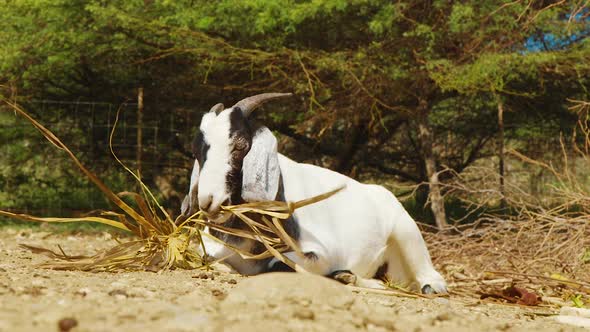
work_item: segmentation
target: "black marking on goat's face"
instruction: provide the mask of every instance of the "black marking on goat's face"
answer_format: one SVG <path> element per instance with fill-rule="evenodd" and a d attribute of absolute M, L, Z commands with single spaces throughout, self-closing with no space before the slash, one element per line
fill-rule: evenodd
<path fill-rule="evenodd" d="M 209 149 L 209 145 L 204 139 L 202 132 L 199 131 L 195 137 L 192 143 L 191 147 L 191 151 L 193 155 L 193 158 L 198 161 L 200 165 L 204 165 L 206 161 L 207 157 L 207 153 Z"/>
<path fill-rule="evenodd" d="M 231 202 L 234 204 L 242 203 L 241 192 L 243 171 L 242 173 L 243 161 L 249 151 L 252 144 L 252 131 L 248 121 L 244 116 L 240 108 L 236 107 L 232 109 L 230 116 L 230 136 L 231 146 L 229 162 L 231 169 L 226 176 L 226 184 L 232 194 L 231 197 Z"/>

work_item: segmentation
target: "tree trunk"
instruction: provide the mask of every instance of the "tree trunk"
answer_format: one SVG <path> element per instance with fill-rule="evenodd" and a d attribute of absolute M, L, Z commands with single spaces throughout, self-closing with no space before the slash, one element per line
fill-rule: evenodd
<path fill-rule="evenodd" d="M 362 123 L 355 123 L 353 128 L 350 129 L 351 134 L 345 138 L 346 142 L 344 147 L 338 158 L 338 161 L 335 169 L 337 172 L 349 175 L 351 171 L 354 164 L 354 158 L 357 153 L 360 147 L 364 147 L 367 142 L 369 136 L 367 125 Z"/>
<path fill-rule="evenodd" d="M 444 199 L 441 192 L 441 187 L 438 174 L 436 167 L 436 157 L 433 147 L 434 141 L 432 132 L 428 120 L 428 105 L 425 100 L 421 100 L 419 105 L 418 132 L 422 152 L 425 164 L 426 174 L 429 180 L 429 191 L 431 210 L 432 210 L 436 225 L 440 231 L 448 226 L 446 219 L 446 216 L 444 204 Z"/>
<path fill-rule="evenodd" d="M 500 175 L 499 184 L 499 188 L 501 195 L 501 208 L 503 209 L 506 207 L 505 190 L 504 178 L 505 174 L 505 161 L 504 138 L 504 123 L 503 114 L 504 112 L 502 100 L 498 100 L 498 132 L 499 130 L 498 139 L 499 175 Z"/>

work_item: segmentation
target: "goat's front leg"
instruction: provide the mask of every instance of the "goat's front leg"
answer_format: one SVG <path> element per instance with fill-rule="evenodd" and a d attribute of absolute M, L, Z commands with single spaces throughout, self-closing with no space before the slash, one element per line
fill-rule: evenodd
<path fill-rule="evenodd" d="M 205 259 L 209 263 L 220 260 L 222 262 L 236 253 L 233 252 L 227 247 L 221 243 L 209 237 L 213 235 L 211 235 L 208 230 L 207 226 L 201 233 L 202 244 L 200 242 L 197 247 L 198 254 Z"/>
<path fill-rule="evenodd" d="M 203 248 L 204 245 L 206 254 L 205 258 L 208 262 L 219 261 L 227 265 L 237 272 L 243 275 L 254 275 L 263 272 L 264 268 L 263 264 L 257 260 L 247 259 L 243 259 L 241 256 L 225 245 L 211 238 L 207 228 L 205 228 L 201 235 L 204 244 L 198 246 L 198 251 L 200 255 L 204 255 Z M 235 246 L 244 251 L 250 251 L 252 244 L 250 240 L 245 240 Z"/>
<path fill-rule="evenodd" d="M 320 250 L 308 250 L 303 253 L 303 256 L 291 251 L 283 253 L 284 256 L 291 261 L 305 270 L 311 273 L 321 275 L 327 275 L 331 272 L 329 264 Z M 293 271 L 293 270 L 275 258 L 274 257 L 268 264 L 268 272 Z"/>

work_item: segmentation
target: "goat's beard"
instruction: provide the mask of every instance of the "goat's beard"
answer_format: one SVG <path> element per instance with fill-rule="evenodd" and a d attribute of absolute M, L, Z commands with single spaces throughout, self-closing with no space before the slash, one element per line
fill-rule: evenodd
<path fill-rule="evenodd" d="M 207 219 L 212 223 L 219 224 L 223 224 L 227 223 L 233 219 L 233 215 L 230 211 L 221 210 L 214 216 Z M 228 205 L 233 205 L 245 203 L 241 196 L 241 192 L 240 188 L 232 188 L 232 194 Z"/>
<path fill-rule="evenodd" d="M 223 224 L 230 220 L 232 216 L 232 214 L 228 211 L 221 211 L 213 218 L 208 218 L 209 221 L 215 224 Z"/>

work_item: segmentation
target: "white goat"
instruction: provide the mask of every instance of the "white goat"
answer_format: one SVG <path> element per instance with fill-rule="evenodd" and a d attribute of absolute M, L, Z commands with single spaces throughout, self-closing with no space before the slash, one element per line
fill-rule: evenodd
<path fill-rule="evenodd" d="M 404 284 L 426 293 L 446 293 L 446 283 L 433 266 L 426 245 L 416 224 L 393 194 L 381 186 L 363 184 L 341 174 L 313 165 L 298 163 L 277 152 L 277 140 L 268 128 L 254 125 L 247 119 L 252 111 L 266 101 L 288 96 L 292 94 L 268 93 L 247 98 L 226 109 L 219 103 L 201 118 L 200 132 L 193 143 L 195 161 L 188 195 L 183 202 L 182 215 L 190 215 L 200 209 L 208 212 L 213 222 L 224 223 L 231 227 L 239 227 L 239 221 L 220 213 L 220 205 L 267 200 L 296 201 L 315 196 L 345 185 L 345 189 L 328 199 L 297 210 L 286 230 L 297 242 L 306 256 L 301 258 L 292 251 L 285 255 L 312 273 L 333 277 L 340 281 L 373 288 L 384 288 L 384 283 L 374 278 L 382 276 L 397 284 Z M 245 260 L 226 247 L 205 237 L 206 252 L 217 259 L 225 258 L 225 262 L 242 274 L 251 275 L 271 270 L 277 266 L 276 261 Z M 253 241 L 241 239 L 207 229 L 213 235 L 251 252 L 262 251 Z"/>

